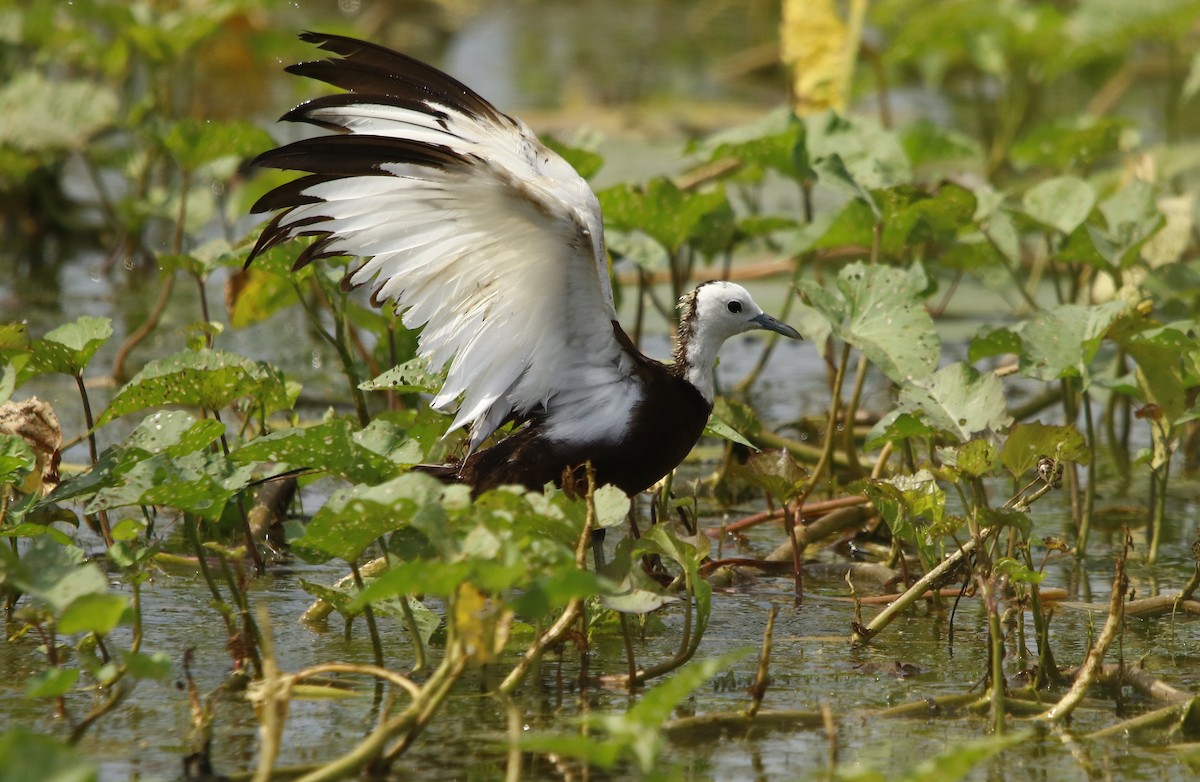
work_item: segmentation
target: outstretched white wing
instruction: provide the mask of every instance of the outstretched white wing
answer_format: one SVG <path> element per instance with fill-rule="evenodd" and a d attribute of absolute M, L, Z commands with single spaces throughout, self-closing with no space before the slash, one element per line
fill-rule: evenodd
<path fill-rule="evenodd" d="M 250 258 L 280 242 L 302 235 L 320 236 L 297 259 L 297 268 L 317 258 L 341 254 L 368 259 L 346 278 L 352 286 L 375 281 L 374 301 L 392 300 L 408 328 L 424 327 L 419 348 L 435 370 L 449 364 L 447 380 L 433 404 L 443 410 L 462 398 L 453 428 L 470 426 L 472 451 L 511 415 L 522 416 L 541 407 L 558 419 L 627 409 L 637 393 L 632 358 L 619 343 L 611 325 L 616 316 L 607 271 L 599 204 L 587 184 L 563 159 L 542 145 L 524 124 L 501 113 L 462 84 L 430 66 L 378 46 L 342 37 L 307 33 L 302 38 L 342 57 L 292 66 L 289 70 L 351 91 L 306 102 L 284 116 L 341 132 L 297 142 L 265 153 L 255 163 L 309 174 L 267 194 L 253 207 L 256 212 L 283 209 L 266 227 Z"/>

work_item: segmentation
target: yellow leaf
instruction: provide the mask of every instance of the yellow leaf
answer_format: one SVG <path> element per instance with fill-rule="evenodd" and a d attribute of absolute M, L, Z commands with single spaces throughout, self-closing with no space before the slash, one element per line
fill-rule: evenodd
<path fill-rule="evenodd" d="M 513 616 L 512 612 L 501 601 L 490 598 L 470 583 L 462 583 L 457 589 L 453 613 L 457 637 L 467 658 L 475 665 L 486 664 L 502 651 L 506 643 Z"/>
<path fill-rule="evenodd" d="M 831 109 L 839 112 L 844 110 L 851 83 L 867 4 L 867 0 L 850 0 L 849 20 L 845 22 L 837 13 L 834 0 L 784 0 L 781 25 L 781 59 L 793 72 L 792 94 L 794 111 L 801 116 Z"/>

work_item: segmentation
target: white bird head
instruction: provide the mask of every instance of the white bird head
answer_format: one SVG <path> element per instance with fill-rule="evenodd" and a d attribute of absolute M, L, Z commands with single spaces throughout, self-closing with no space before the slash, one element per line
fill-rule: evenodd
<path fill-rule="evenodd" d="M 756 329 L 767 329 L 791 338 L 801 339 L 800 333 L 790 326 L 765 313 L 743 286 L 725 281 L 711 281 L 702 284 L 681 299 L 681 317 L 675 353 L 675 359 L 685 377 L 711 402 L 714 395 L 713 369 L 720 347 L 729 337 Z"/>

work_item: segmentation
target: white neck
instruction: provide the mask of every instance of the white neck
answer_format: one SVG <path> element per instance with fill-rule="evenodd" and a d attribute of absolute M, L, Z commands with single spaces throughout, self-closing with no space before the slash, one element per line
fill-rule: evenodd
<path fill-rule="evenodd" d="M 710 329 L 706 329 L 701 325 L 688 339 L 682 350 L 683 377 L 696 387 L 709 404 L 713 403 L 715 395 L 715 387 L 714 368 L 720 348 L 725 340 L 724 335 L 713 334 Z"/>

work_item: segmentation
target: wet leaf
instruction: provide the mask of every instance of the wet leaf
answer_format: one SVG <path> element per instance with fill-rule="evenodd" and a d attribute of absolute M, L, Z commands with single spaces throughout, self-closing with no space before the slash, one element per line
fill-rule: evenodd
<path fill-rule="evenodd" d="M 940 351 L 940 339 L 923 304 L 929 281 L 919 263 L 906 270 L 883 266 L 873 266 L 858 262 L 843 268 L 838 277 L 836 294 L 810 281 L 802 281 L 799 287 L 808 304 L 827 320 L 835 336 L 858 348 L 873 364 L 895 382 L 927 376 L 936 365 Z"/>

